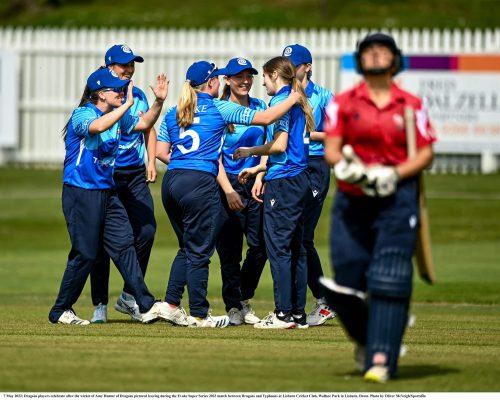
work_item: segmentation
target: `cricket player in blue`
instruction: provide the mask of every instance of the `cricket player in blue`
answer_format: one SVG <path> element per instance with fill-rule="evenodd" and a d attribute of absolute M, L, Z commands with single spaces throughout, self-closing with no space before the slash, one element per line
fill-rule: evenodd
<path fill-rule="evenodd" d="M 275 57 L 264 64 L 264 81 L 268 95 L 274 96 L 269 103 L 274 106 L 286 100 L 292 90 L 301 94 L 300 102 L 274 124 L 274 128 L 264 145 L 253 147 L 240 147 L 233 153 L 233 158 L 238 159 L 247 157 L 268 155 L 265 191 L 264 192 L 264 234 L 267 253 L 270 262 L 274 286 L 275 310 L 253 327 L 260 329 L 273 329 L 308 328 L 305 311 L 307 284 L 307 270 L 306 257 L 303 241 L 303 224 L 305 200 L 309 187 L 307 168 L 309 140 L 309 132 L 313 130 L 315 125 L 312 111 L 301 83 L 295 76 L 295 68 L 287 57 Z M 244 170 L 240 174 L 242 181 L 261 169 L 261 165 Z"/>
<path fill-rule="evenodd" d="M 121 135 L 113 175 L 116 192 L 126 211 L 134 234 L 134 244 L 143 276 L 145 276 L 156 230 L 153 200 L 147 183 L 156 181 L 155 153 L 156 149 L 156 132 L 153 127 L 146 131 L 138 131 L 125 135 Z M 92 300 L 95 308 L 91 323 L 103 323 L 107 321 L 107 312 L 110 260 L 109 256 L 103 251 L 97 266 L 91 271 L 91 286 Z M 135 62 L 144 62 L 143 57 L 134 54 L 128 46 L 123 44 L 117 44 L 109 48 L 104 57 L 106 66 L 116 73 L 120 79 L 132 80 L 135 70 Z M 139 307 L 126 284 L 115 305 L 115 310 L 129 315 L 136 320 L 140 320 Z M 137 116 L 147 112 L 149 108 L 147 97 L 142 90 L 134 86 L 133 91 L 134 103 L 129 110 L 131 115 Z M 146 151 L 148 157 L 147 170 L 145 164 L 145 156 Z"/>
<path fill-rule="evenodd" d="M 256 146 L 264 143 L 269 127 L 253 125 L 231 124 L 226 129 L 221 159 L 219 174 L 217 179 L 221 187 L 223 204 L 228 217 L 221 229 L 216 248 L 220 259 L 222 279 L 222 295 L 231 325 L 254 324 L 260 321 L 251 307 L 249 301 L 254 295 L 267 259 L 263 234 L 261 201 L 252 198 L 252 191 L 263 185 L 262 174 L 243 183 L 238 182 L 238 174 L 244 169 L 259 165 L 260 157 L 253 157 L 245 159 L 233 160 L 232 154 L 239 146 Z M 225 68 L 225 85 L 220 99 L 235 103 L 259 111 L 266 110 L 267 106 L 263 100 L 249 96 L 257 70 L 244 58 L 238 57 L 230 60 Z M 247 252 L 240 271 L 240 264 L 242 260 L 243 242 L 244 235 L 247 241 Z"/>
<path fill-rule="evenodd" d="M 157 156 L 160 160 L 169 163 L 162 185 L 162 196 L 163 204 L 177 236 L 180 248 L 172 265 L 165 300 L 173 311 L 179 309 L 185 285 L 187 285 L 190 313 L 188 320 L 189 326 L 196 328 L 220 328 L 228 325 L 229 319 L 226 315 L 218 317 L 210 316 L 207 298 L 208 268 L 224 216 L 219 189 L 216 179 L 219 169 L 219 160 L 223 143 L 225 130 L 228 124 L 265 125 L 272 123 L 288 111 L 299 98 L 299 94 L 293 93 L 290 98 L 275 107 L 262 111 L 247 108 L 231 102 L 214 99 L 219 93 L 220 82 L 218 76 L 226 74 L 226 70 L 220 70 L 213 64 L 206 61 L 197 61 L 188 68 L 177 106 L 168 111 L 161 125 L 158 137 Z"/>
<path fill-rule="evenodd" d="M 323 272 L 320 258 L 314 245 L 314 235 L 328 191 L 330 182 L 330 168 L 324 159 L 324 148 L 323 141 L 325 137 L 323 126 L 326 114 L 325 110 L 333 96 L 332 92 L 318 85 L 311 80 L 312 72 L 312 55 L 306 47 L 296 44 L 284 47 L 283 56 L 288 57 L 295 67 L 296 78 L 301 81 L 312 109 L 315 122 L 315 129 L 310 134 L 308 170 L 311 188 L 306 198 L 304 222 L 304 244 L 307 254 L 308 278 L 308 285 L 316 301 L 311 311 L 307 317 L 308 326 L 318 326 L 335 317 L 335 313 L 327 304 L 322 294 L 323 290 L 319 283 L 319 278 L 323 276 Z"/>
<path fill-rule="evenodd" d="M 168 82 L 165 75 L 159 75 L 153 91 L 156 98 L 150 110 L 140 117 L 131 115 L 128 111 L 134 103 L 132 81 L 119 79 L 115 73 L 107 68 L 101 68 L 92 73 L 88 78 L 86 87 L 79 106 L 73 113 L 66 126 L 64 132 L 66 151 L 63 182 L 62 205 L 72 245 L 67 264 L 56 301 L 49 314 L 49 320 L 53 323 L 87 325 L 91 322 L 78 318 L 72 307 L 80 295 L 91 270 L 95 265 L 100 249 L 104 246 L 105 251 L 110 255 L 138 304 L 142 323 L 152 322 L 159 318 L 171 320 L 169 310 L 164 303 L 156 302 L 146 286 L 141 272 L 133 242 L 132 230 L 126 213 L 114 190 L 113 171 L 119 143 L 120 135 L 126 135 L 135 130 L 142 131 L 150 128 L 156 121 L 168 92 Z M 126 102 L 122 101 L 126 92 Z"/>

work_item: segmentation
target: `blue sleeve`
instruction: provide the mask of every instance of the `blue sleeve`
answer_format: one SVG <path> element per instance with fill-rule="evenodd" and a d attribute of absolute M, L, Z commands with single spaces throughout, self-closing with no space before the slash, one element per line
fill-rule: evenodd
<path fill-rule="evenodd" d="M 168 113 L 167 113 L 161 123 L 159 131 L 157 137 L 157 141 L 166 142 L 170 143 L 171 141 L 170 135 L 168 131 L 167 120 Z"/>
<path fill-rule="evenodd" d="M 163 118 L 163 120 L 160 125 L 160 130 L 156 139 L 157 141 L 162 142 L 172 143 L 172 141 L 170 137 L 170 133 L 168 131 L 168 122 L 167 124 L 168 119 L 172 118 L 176 118 L 177 108 L 178 107 L 174 106 L 168 109 Z"/>
<path fill-rule="evenodd" d="M 139 117 L 138 116 L 134 116 L 129 112 L 131 111 L 127 111 L 122 117 L 120 120 L 120 125 L 121 133 L 123 134 L 127 134 L 131 133 L 139 121 Z"/>
<path fill-rule="evenodd" d="M 250 125 L 257 111 L 228 101 L 214 100 L 213 104 L 217 108 L 223 119 L 226 123 L 230 123 L 246 125 Z"/>
<path fill-rule="evenodd" d="M 288 111 L 279 119 L 274 123 L 273 132 L 273 137 L 275 132 L 283 131 L 289 133 L 290 112 Z M 284 101 L 287 97 L 273 97 L 275 98 L 271 99 L 270 105 L 271 107 L 276 105 L 279 104 Z"/>
<path fill-rule="evenodd" d="M 135 99 L 136 104 L 133 105 L 134 110 L 133 114 L 137 114 L 140 112 L 144 113 L 148 111 L 149 110 L 149 106 L 147 98 L 144 92 L 139 88 L 134 86 L 133 91 L 133 95 Z"/>
<path fill-rule="evenodd" d="M 324 113 L 326 109 L 333 97 L 333 93 L 330 91 L 326 89 L 323 89 L 322 98 L 322 109 Z"/>
<path fill-rule="evenodd" d="M 99 118 L 99 117 L 95 112 L 90 109 L 86 107 L 80 107 L 75 110 L 71 118 L 71 122 L 74 133 L 78 136 L 83 137 L 90 137 L 89 128 L 90 124 L 95 120 Z"/>

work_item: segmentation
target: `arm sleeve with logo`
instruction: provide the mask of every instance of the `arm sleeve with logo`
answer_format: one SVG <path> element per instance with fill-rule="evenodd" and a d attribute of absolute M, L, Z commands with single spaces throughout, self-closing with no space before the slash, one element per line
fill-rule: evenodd
<path fill-rule="evenodd" d="M 214 104 L 217 109 L 226 123 L 232 123 L 237 124 L 250 125 L 257 111 L 228 101 L 214 100 Z"/>

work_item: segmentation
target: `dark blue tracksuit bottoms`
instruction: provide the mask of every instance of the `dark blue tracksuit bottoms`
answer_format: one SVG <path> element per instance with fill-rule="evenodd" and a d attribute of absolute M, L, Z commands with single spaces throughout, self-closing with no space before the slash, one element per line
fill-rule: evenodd
<path fill-rule="evenodd" d="M 142 313 L 148 311 L 153 305 L 155 300 L 145 284 L 137 259 L 132 231 L 126 212 L 114 190 L 90 190 L 63 184 L 62 205 L 72 246 L 68 258 L 67 264 L 56 301 L 49 314 L 50 322 L 56 322 L 64 311 L 71 308 L 75 304 L 83 289 L 89 274 L 96 263 L 99 252 L 102 246 L 112 259 L 137 302 Z"/>
<path fill-rule="evenodd" d="M 319 278 L 323 276 L 323 272 L 320 258 L 314 245 L 314 237 L 316 226 L 317 226 L 328 191 L 330 183 L 330 168 L 322 156 L 310 156 L 308 163 L 308 173 L 310 181 L 310 189 L 306 197 L 304 213 L 304 245 L 307 255 L 308 279 L 308 285 L 315 299 L 322 297 L 322 290 L 319 284 Z"/>
<path fill-rule="evenodd" d="M 262 204 L 252 198 L 251 190 L 256 180 L 252 179 L 243 184 L 238 182 L 238 175 L 227 173 L 228 178 L 235 191 L 239 194 L 245 208 L 238 211 L 230 210 L 223 192 L 221 190 L 221 198 L 228 217 L 221 229 L 216 248 L 220 259 L 222 280 L 222 294 L 227 312 L 232 308 L 241 309 L 241 301 L 253 298 L 267 259 L 263 233 L 263 219 Z M 242 260 L 243 242 L 243 236 L 246 237 L 248 247 L 245 259 L 240 269 L 240 264 Z"/>
<path fill-rule="evenodd" d="M 292 313 L 298 315 L 304 313 L 306 301 L 307 283 L 307 265 L 305 249 L 303 244 L 304 208 L 305 198 L 309 189 L 309 181 L 306 170 L 297 175 L 291 177 L 275 179 L 266 182 L 264 197 L 264 234 L 267 253 L 270 263 L 274 286 L 275 312 Z"/>
<path fill-rule="evenodd" d="M 209 307 L 207 292 L 210 258 L 213 254 L 219 231 L 225 215 L 222 208 L 219 187 L 215 176 L 209 173 L 195 170 L 176 169 L 167 171 L 163 179 L 162 188 L 162 201 L 179 243 L 179 249 L 172 265 L 165 300 L 170 304 L 180 305 L 185 285 L 188 291 L 190 314 L 196 317 L 206 318 Z"/>
<path fill-rule="evenodd" d="M 125 209 L 132 228 L 134 239 L 134 245 L 139 263 L 143 276 L 145 276 L 154 240 L 154 236 L 156 231 L 156 223 L 154 213 L 154 206 L 152 196 L 146 181 L 145 166 L 140 166 L 115 169 L 114 175 L 115 187 L 118 196 Z M 91 289 L 92 301 L 94 305 L 103 304 L 108 304 L 108 289 L 109 283 L 110 261 L 108 254 L 103 251 L 96 267 L 91 271 Z M 123 291 L 127 293 L 131 293 L 130 287 L 125 283 Z"/>

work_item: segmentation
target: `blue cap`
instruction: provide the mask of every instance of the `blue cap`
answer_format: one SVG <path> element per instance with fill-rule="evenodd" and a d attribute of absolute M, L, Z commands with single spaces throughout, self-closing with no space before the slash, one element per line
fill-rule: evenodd
<path fill-rule="evenodd" d="M 87 85 L 91 92 L 106 88 L 119 88 L 124 86 L 128 84 L 131 80 L 123 80 L 119 78 L 115 72 L 108 68 L 100 68 L 92 73 L 87 80 Z"/>
<path fill-rule="evenodd" d="M 284 48 L 282 56 L 288 57 L 290 60 L 296 67 L 302 64 L 312 63 L 312 56 L 309 50 L 305 47 L 296 43 L 295 45 L 290 45 Z"/>
<path fill-rule="evenodd" d="M 195 87 L 207 82 L 211 78 L 218 75 L 221 75 L 215 63 L 211 63 L 207 61 L 197 61 L 192 64 L 188 69 L 186 73 L 186 80 L 190 81 L 191 86 Z"/>
<path fill-rule="evenodd" d="M 105 65 L 109 66 L 113 64 L 127 64 L 132 61 L 136 61 L 141 63 L 144 61 L 143 57 L 134 54 L 128 46 L 124 44 L 118 44 L 114 45 L 108 49 L 105 55 Z"/>
<path fill-rule="evenodd" d="M 241 57 L 237 57 L 239 58 L 234 58 L 229 61 L 225 68 L 220 69 L 219 72 L 222 75 L 230 76 L 238 74 L 245 70 L 249 70 L 251 74 L 256 75 L 259 73 L 252 65 L 250 61 Z"/>

